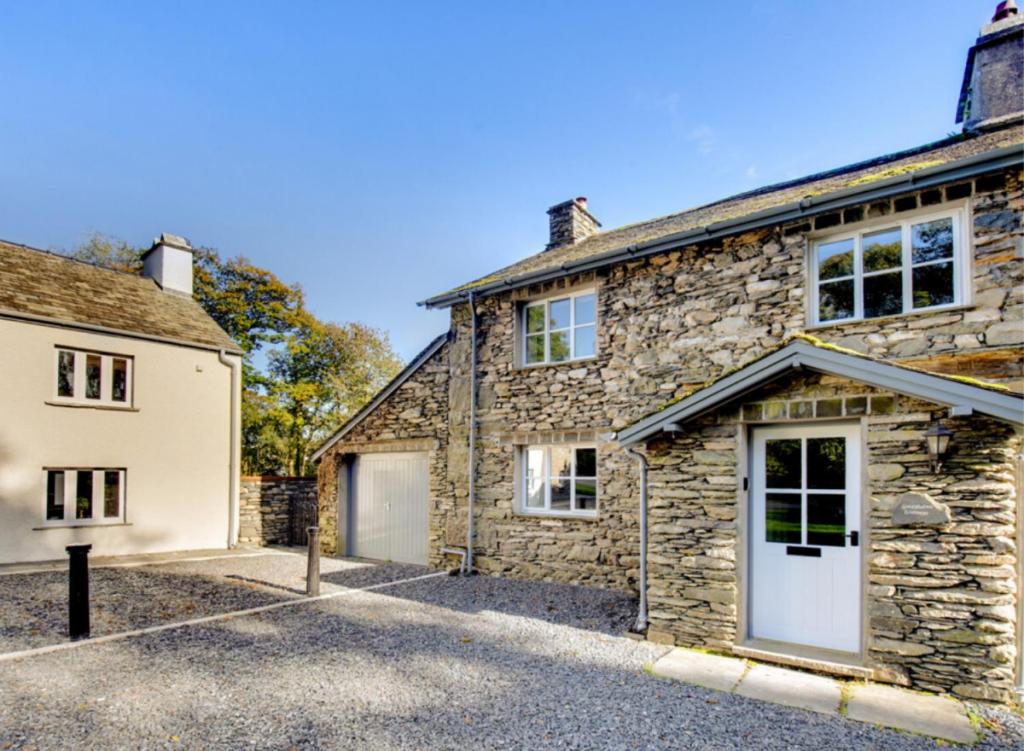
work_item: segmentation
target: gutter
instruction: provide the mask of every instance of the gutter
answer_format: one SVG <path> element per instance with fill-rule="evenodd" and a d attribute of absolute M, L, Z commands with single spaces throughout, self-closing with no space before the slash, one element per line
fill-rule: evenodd
<path fill-rule="evenodd" d="M 467 294 L 488 295 L 506 291 L 669 251 L 695 244 L 780 224 L 893 196 L 1024 164 L 1021 145 L 1017 144 L 906 174 L 803 199 L 749 214 L 605 252 L 577 261 L 566 261 L 561 266 L 476 286 L 471 292 L 463 291 L 444 294 L 418 303 L 427 308 L 448 307 L 466 299 Z"/>
<path fill-rule="evenodd" d="M 633 448 L 626 448 L 626 452 L 637 459 L 640 475 L 640 505 L 639 514 L 640 532 L 639 555 L 639 602 L 637 619 L 634 627 L 634 631 L 642 634 L 646 632 L 648 625 L 647 598 L 647 552 L 648 498 L 647 479 L 648 463 L 645 456 Z"/>
<path fill-rule="evenodd" d="M 222 349 L 218 353 L 218 361 L 230 369 L 230 429 L 229 478 L 228 521 L 227 548 L 231 548 L 237 546 L 238 532 L 240 465 L 240 445 L 241 423 L 240 408 L 241 386 L 241 358 L 237 356 L 233 358 L 229 357 L 227 351 Z"/>

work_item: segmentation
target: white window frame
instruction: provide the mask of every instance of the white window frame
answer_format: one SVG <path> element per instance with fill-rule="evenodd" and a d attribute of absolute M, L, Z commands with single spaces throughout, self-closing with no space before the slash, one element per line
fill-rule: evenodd
<path fill-rule="evenodd" d="M 519 476 L 518 480 L 519 494 L 519 512 L 529 515 L 577 517 L 590 518 L 596 517 L 600 508 L 600 499 L 601 495 L 597 446 L 592 443 L 580 443 L 568 444 L 555 443 L 522 445 L 519 450 Z M 570 510 L 551 509 L 551 452 L 553 448 L 569 449 L 572 459 L 570 473 Z M 580 449 L 591 449 L 595 451 L 595 509 L 576 509 L 576 484 L 577 480 L 576 453 Z M 528 455 L 531 450 L 544 450 L 543 471 L 544 507 L 529 507 L 529 470 Z"/>
<path fill-rule="evenodd" d="M 43 467 L 43 503 L 42 516 L 44 527 L 55 527 L 102 526 L 124 524 L 126 517 L 126 496 L 127 470 L 123 467 L 108 467 L 104 468 L 86 467 Z M 48 519 L 48 500 L 49 476 L 51 472 L 64 472 L 63 502 L 63 519 Z M 92 497 L 91 516 L 87 518 L 76 518 L 76 498 L 78 473 L 92 472 Z M 119 472 L 118 516 L 105 517 L 105 472 Z"/>
<path fill-rule="evenodd" d="M 968 216 L 965 204 L 934 210 L 910 212 L 904 215 L 889 215 L 870 222 L 859 223 L 855 230 L 814 236 L 810 244 L 809 321 L 814 326 L 828 326 L 855 322 L 879 320 L 896 316 L 935 312 L 960 307 L 969 303 L 971 271 L 970 264 L 970 232 Z M 949 262 L 945 259 L 912 265 L 912 226 L 946 218 L 953 221 L 953 301 L 940 305 L 918 308 L 913 307 L 912 285 L 913 269 L 922 266 Z M 865 319 L 864 314 L 864 277 L 894 272 L 894 270 L 863 273 L 863 236 L 886 229 L 899 228 L 902 246 L 901 266 L 903 307 L 900 312 Z M 854 315 L 848 318 L 821 320 L 819 306 L 820 291 L 818 250 L 821 245 L 853 239 L 854 245 L 853 273 L 854 289 Z M 845 276 L 827 281 L 837 281 L 851 277 Z"/>
<path fill-rule="evenodd" d="M 562 293 L 545 298 L 526 302 L 520 311 L 519 322 L 521 333 L 521 346 L 520 355 L 523 368 L 554 365 L 593 359 L 598 356 L 598 296 L 596 288 L 588 288 L 566 293 Z M 529 309 L 543 306 L 545 318 L 543 335 L 544 339 L 544 360 L 529 363 L 528 356 L 528 340 L 540 334 L 529 334 L 527 324 Z M 565 331 L 569 333 L 570 356 L 567 360 L 551 361 L 550 343 L 551 334 Z M 553 302 L 557 302 L 569 299 L 570 321 L 568 326 L 552 330 L 550 326 L 550 307 Z M 575 352 L 576 328 L 592 327 L 594 331 L 594 353 L 577 357 Z M 594 296 L 594 307 L 595 311 L 593 323 L 576 324 L 575 317 L 577 297 Z"/>
<path fill-rule="evenodd" d="M 59 345 L 55 347 L 52 373 L 53 381 L 53 401 L 57 403 L 84 406 L 101 406 L 107 408 L 115 408 L 132 409 L 134 396 L 134 356 L 100 352 Z M 58 374 L 59 370 L 60 356 L 64 352 L 74 353 L 73 396 L 60 396 Z M 86 398 L 86 365 L 88 356 L 101 357 L 101 393 L 99 398 Z M 126 362 L 126 384 L 125 399 L 121 401 L 113 400 L 113 384 L 114 360 L 122 360 Z"/>

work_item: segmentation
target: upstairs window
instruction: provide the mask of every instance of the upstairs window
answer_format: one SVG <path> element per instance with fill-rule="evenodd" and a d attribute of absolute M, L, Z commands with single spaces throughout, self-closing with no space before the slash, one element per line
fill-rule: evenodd
<path fill-rule="evenodd" d="M 559 445 L 527 446 L 522 449 L 523 489 L 521 508 L 525 512 L 591 516 L 596 514 L 598 497 L 597 488 L 597 452 L 594 446 Z"/>
<path fill-rule="evenodd" d="M 956 211 L 898 222 L 857 233 L 823 239 L 814 244 L 812 262 L 813 283 L 812 298 L 815 323 L 840 322 L 903 314 L 961 304 L 966 300 L 964 289 L 966 282 L 962 212 Z"/>
<path fill-rule="evenodd" d="M 85 525 L 122 523 L 124 519 L 126 469 L 66 468 L 46 469 L 45 523 L 49 526 Z"/>
<path fill-rule="evenodd" d="M 592 290 L 530 303 L 523 308 L 522 329 L 524 333 L 523 340 L 523 362 L 527 365 L 562 362 L 593 357 L 596 353 L 596 293 Z"/>
<path fill-rule="evenodd" d="M 131 406 L 132 398 L 131 374 L 133 361 L 131 357 L 90 352 L 59 347 L 56 351 L 56 401 L 89 405 L 101 405 L 125 407 Z"/>

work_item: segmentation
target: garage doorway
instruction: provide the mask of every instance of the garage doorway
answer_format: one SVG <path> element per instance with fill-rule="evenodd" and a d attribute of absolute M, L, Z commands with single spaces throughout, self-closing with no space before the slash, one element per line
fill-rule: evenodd
<path fill-rule="evenodd" d="M 350 498 L 350 553 L 358 557 L 423 565 L 427 564 L 427 547 L 428 457 L 426 453 L 396 453 L 364 454 L 356 458 L 352 469 L 353 486 Z"/>

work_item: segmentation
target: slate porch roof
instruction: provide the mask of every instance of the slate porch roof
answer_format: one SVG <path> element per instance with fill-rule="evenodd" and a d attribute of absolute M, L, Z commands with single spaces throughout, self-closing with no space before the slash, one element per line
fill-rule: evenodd
<path fill-rule="evenodd" d="M 776 213 L 787 207 L 794 207 L 792 219 L 832 210 L 826 200 L 831 196 L 848 193 L 869 194 L 872 189 L 895 185 L 909 192 L 920 188 L 928 175 L 949 174 L 957 164 L 978 164 L 980 156 L 999 152 L 1009 163 L 1024 164 L 1024 130 L 1019 121 L 993 132 L 961 134 L 933 143 L 786 182 L 771 185 L 678 213 L 598 233 L 581 241 L 537 253 L 491 274 L 421 302 L 428 307 L 445 307 L 456 303 L 471 290 L 484 295 L 528 284 L 545 275 L 562 276 L 584 270 L 599 262 L 614 263 L 629 259 L 624 254 L 638 251 L 660 240 L 678 239 L 677 248 L 726 234 L 747 231 L 737 220 Z M 651 251 L 662 252 L 666 246 Z"/>
<path fill-rule="evenodd" d="M 877 358 L 823 342 L 811 336 L 800 334 L 794 336 L 781 346 L 673 401 L 619 431 L 616 438 L 625 445 L 639 443 L 735 400 L 756 389 L 800 369 L 835 375 L 949 407 L 951 415 L 967 416 L 975 412 L 1016 424 L 1024 424 L 1024 398 L 1002 386 L 960 376 L 939 374 Z"/>
<path fill-rule="evenodd" d="M 56 254 L 0 240 L 0 317 L 37 321 L 127 336 L 160 340 L 208 349 L 223 349 L 233 353 L 241 353 L 241 349 L 191 296 L 162 290 L 152 279 L 143 276 L 106 269 Z"/>

